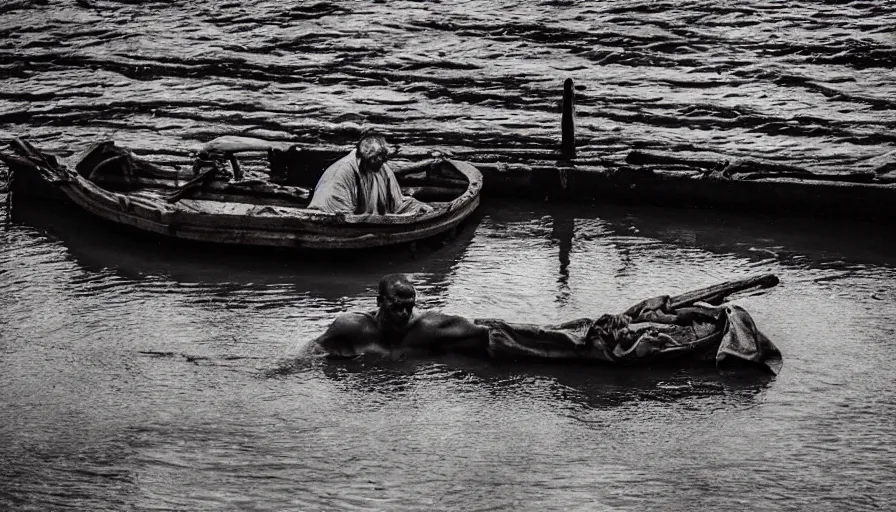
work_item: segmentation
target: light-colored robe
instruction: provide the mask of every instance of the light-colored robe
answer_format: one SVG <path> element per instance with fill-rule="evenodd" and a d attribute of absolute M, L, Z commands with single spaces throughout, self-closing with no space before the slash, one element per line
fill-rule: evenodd
<path fill-rule="evenodd" d="M 374 214 L 403 213 L 415 210 L 421 204 L 412 197 L 404 196 L 391 168 L 386 163 L 375 173 L 361 171 L 355 149 L 333 164 L 323 174 L 315 187 L 309 207 L 332 213 Z"/>

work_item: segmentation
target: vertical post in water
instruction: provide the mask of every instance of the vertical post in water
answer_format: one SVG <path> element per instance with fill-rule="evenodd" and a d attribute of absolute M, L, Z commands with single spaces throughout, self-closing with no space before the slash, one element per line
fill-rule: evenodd
<path fill-rule="evenodd" d="M 574 91 L 574 84 L 572 78 L 567 78 L 564 83 L 564 87 L 562 107 L 561 129 L 562 133 L 561 152 L 565 158 L 574 158 L 576 153 L 575 146 Z"/>
<path fill-rule="evenodd" d="M 241 181 L 244 176 L 240 165 L 235 153 L 231 152 L 232 153 L 228 153 L 228 157 L 231 164 L 232 170 L 234 174 L 234 179 L 237 181 Z"/>

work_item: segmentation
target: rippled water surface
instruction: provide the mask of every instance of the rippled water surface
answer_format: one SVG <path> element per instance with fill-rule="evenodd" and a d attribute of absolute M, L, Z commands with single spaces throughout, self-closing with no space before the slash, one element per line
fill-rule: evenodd
<path fill-rule="evenodd" d="M 0 140 L 26 134 L 40 146 L 67 152 L 102 138 L 113 138 L 139 150 L 183 154 L 197 143 L 227 133 L 310 142 L 348 142 L 362 125 L 380 126 L 397 143 L 479 150 L 516 146 L 540 151 L 559 142 L 559 103 L 564 78 L 573 78 L 580 89 L 577 102 L 579 154 L 609 165 L 621 163 L 632 148 L 649 148 L 705 158 L 757 157 L 821 172 L 869 171 L 869 159 L 894 150 L 896 119 L 896 6 L 893 2 L 749 1 L 737 3 L 710 1 L 401 1 L 283 2 L 263 0 L 146 2 L 91 0 L 71 2 L 12 0 L 0 7 L 0 70 L 4 74 L 0 103 Z"/>
<path fill-rule="evenodd" d="M 894 499 L 896 392 L 896 327 L 896 249 L 891 240 L 874 237 L 880 226 L 822 224 L 682 211 L 510 204 L 492 201 L 449 244 L 415 259 L 403 251 L 338 263 L 299 259 L 288 255 L 180 250 L 112 231 L 68 210 L 21 207 L 1 235 L 0 273 L 0 509 L 359 510 L 882 510 Z M 582 367 L 495 365 L 462 360 L 370 364 L 316 364 L 291 359 L 339 310 L 372 308 L 377 277 L 391 271 L 408 271 L 420 287 L 423 305 L 465 315 L 545 323 L 620 310 L 650 294 L 678 291 L 763 272 L 777 272 L 783 283 L 765 294 L 738 299 L 785 355 L 785 370 L 777 377 L 714 371 L 627 371 Z"/>
<path fill-rule="evenodd" d="M 402 250 L 324 261 L 279 254 L 193 249 L 137 238 L 73 212 L 37 204 L 0 211 L 0 510 L 886 510 L 896 499 L 896 326 L 896 244 L 884 226 L 598 205 L 517 204 L 489 199 L 452 242 L 414 257 Z M 894 149 L 896 8 L 893 2 L 579 2 L 438 2 L 12 1 L 0 4 L 0 141 L 26 134 L 40 147 L 69 152 L 108 136 L 162 160 L 185 161 L 188 149 L 217 135 L 242 134 L 309 142 L 348 143 L 362 125 L 380 126 L 395 143 L 484 151 L 499 147 L 541 150 L 558 142 L 561 80 L 576 79 L 580 151 L 613 163 L 635 148 L 729 156 L 754 156 L 827 172 L 864 170 L 868 158 Z M 375 283 L 383 273 L 408 272 L 420 288 L 422 305 L 471 316 L 544 323 L 618 311 L 643 298 L 765 272 L 778 273 L 783 283 L 764 294 L 738 299 L 784 354 L 785 367 L 777 378 L 714 371 L 621 371 L 583 367 L 492 365 L 465 360 L 368 364 L 310 364 L 293 358 L 340 310 L 372 308 Z"/>

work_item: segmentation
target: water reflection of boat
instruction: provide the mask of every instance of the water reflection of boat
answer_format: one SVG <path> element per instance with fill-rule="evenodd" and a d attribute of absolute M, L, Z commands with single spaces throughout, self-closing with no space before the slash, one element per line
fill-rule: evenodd
<path fill-rule="evenodd" d="M 325 166 L 326 154 L 307 149 L 303 150 L 250 139 L 211 143 L 199 153 L 192 171 L 158 166 L 108 142 L 97 145 L 67 164 L 19 139 L 11 144 L 15 154 L 0 154 L 14 174 L 13 189 L 14 194 L 26 193 L 25 185 L 34 181 L 59 191 L 69 201 L 94 215 L 112 222 L 170 238 L 233 245 L 281 247 L 307 249 L 352 249 L 386 246 L 425 239 L 453 229 L 477 208 L 482 184 L 481 172 L 468 163 L 452 160 L 406 166 L 397 174 L 404 193 L 432 205 L 433 210 L 381 215 L 364 215 L 329 213 L 307 208 L 310 198 L 308 189 L 293 183 L 313 176 L 312 185 Z M 269 156 L 264 170 L 243 169 L 235 154 L 263 151 Z"/>
<path fill-rule="evenodd" d="M 92 222 L 89 214 L 54 203 L 16 201 L 11 211 L 12 222 L 29 226 L 52 239 L 60 241 L 77 264 L 91 272 L 112 271 L 126 279 L 143 279 L 147 276 L 163 276 L 176 282 L 221 285 L 253 286 L 286 285 L 315 297 L 330 298 L 351 297 L 363 293 L 385 273 L 396 272 L 419 274 L 418 281 L 436 295 L 474 237 L 479 217 L 476 212 L 450 236 L 427 240 L 417 244 L 414 250 L 404 246 L 376 248 L 362 252 L 308 253 L 299 258 L 290 250 L 269 250 L 261 253 L 251 248 L 237 248 L 225 252 L 215 245 L 190 243 L 172 239 L 138 236 L 131 230 L 121 226 Z"/>

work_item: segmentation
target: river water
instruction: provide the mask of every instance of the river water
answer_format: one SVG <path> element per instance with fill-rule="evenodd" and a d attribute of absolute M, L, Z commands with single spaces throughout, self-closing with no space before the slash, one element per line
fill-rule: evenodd
<path fill-rule="evenodd" d="M 882 510 L 896 501 L 896 326 L 896 242 L 881 226 L 698 211 L 487 201 L 452 242 L 414 255 L 396 251 L 324 261 L 281 254 L 194 249 L 133 237 L 70 210 L 28 203 L 0 211 L 0 510 Z M 26 134 L 40 147 L 68 152 L 109 136 L 156 158 L 184 159 L 191 146 L 222 134 L 243 134 L 300 141 L 349 142 L 362 124 L 380 126 L 395 143 L 454 148 L 549 147 L 558 141 L 561 80 L 572 76 L 578 85 L 579 149 L 619 160 L 632 148 L 759 157 L 828 172 L 864 170 L 865 159 L 892 150 L 896 123 L 894 63 L 896 8 L 892 2 L 595 2 L 177 2 L 82 2 L 10 1 L 0 6 L 0 140 Z M 419 286 L 421 306 L 476 317 L 547 323 L 621 310 L 643 298 L 766 272 L 779 274 L 779 287 L 738 300 L 783 352 L 785 365 L 779 377 L 716 371 L 621 371 L 596 368 L 490 364 L 454 359 L 396 363 L 309 363 L 293 357 L 342 310 L 373 308 L 374 286 L 382 273 L 406 271 Z"/>
<path fill-rule="evenodd" d="M 16 510 L 785 510 L 879 510 L 896 500 L 896 400 L 896 244 L 878 236 L 878 226 L 638 208 L 562 206 L 489 201 L 452 243 L 415 257 L 402 251 L 335 262 L 298 259 L 289 255 L 180 250 L 109 229 L 67 209 L 17 207 L 0 252 L 0 508 Z M 421 305 L 464 315 L 546 323 L 622 310 L 641 298 L 765 272 L 777 273 L 783 283 L 766 293 L 738 300 L 783 352 L 786 366 L 777 378 L 741 372 L 695 371 L 622 371 L 583 367 L 500 365 L 453 360 L 394 363 L 310 363 L 293 358 L 340 310 L 373 308 L 376 279 L 392 271 L 407 271 L 420 288 Z"/>
<path fill-rule="evenodd" d="M 558 146 L 563 79 L 572 77 L 579 88 L 577 103 L 579 153 L 621 163 L 631 149 L 651 149 L 703 159 L 753 157 L 822 172 L 863 171 L 873 166 L 867 159 L 892 151 L 896 136 L 896 6 L 895 2 L 750 0 L 736 4 L 718 1 L 602 1 L 554 0 L 518 2 L 500 0 L 281 2 L 272 0 L 216 1 L 9 0 L 0 7 L 0 70 L 4 77 L 0 100 L 0 140 L 26 134 L 40 147 L 66 152 L 109 137 L 138 150 L 182 154 L 217 135 L 238 134 L 305 142 L 350 142 L 362 126 L 378 126 L 396 143 L 486 150 L 507 147 L 541 149 Z"/>

